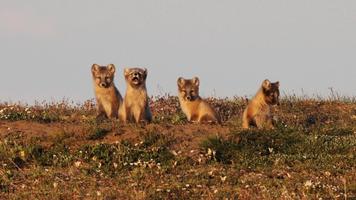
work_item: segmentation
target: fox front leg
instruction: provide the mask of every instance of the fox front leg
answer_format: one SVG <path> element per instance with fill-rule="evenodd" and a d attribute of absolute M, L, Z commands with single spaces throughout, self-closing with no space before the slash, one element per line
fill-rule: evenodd
<path fill-rule="evenodd" d="M 97 114 L 96 119 L 98 120 L 108 117 L 106 114 L 104 109 L 101 103 L 102 102 L 98 102 L 97 107 Z"/>
<path fill-rule="evenodd" d="M 127 123 L 127 114 L 126 107 L 123 105 L 124 106 L 120 107 L 119 112 L 119 120 L 124 123 Z"/>
<path fill-rule="evenodd" d="M 134 119 L 136 123 L 138 123 L 142 120 L 140 119 L 144 119 L 143 116 L 144 113 L 142 111 L 138 110 L 136 110 L 133 114 Z"/>

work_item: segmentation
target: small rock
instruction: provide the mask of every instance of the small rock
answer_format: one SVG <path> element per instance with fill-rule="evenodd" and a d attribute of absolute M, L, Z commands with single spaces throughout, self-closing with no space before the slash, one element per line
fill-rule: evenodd
<path fill-rule="evenodd" d="M 179 155 L 178 154 L 176 151 L 172 150 L 171 153 L 175 156 Z"/>

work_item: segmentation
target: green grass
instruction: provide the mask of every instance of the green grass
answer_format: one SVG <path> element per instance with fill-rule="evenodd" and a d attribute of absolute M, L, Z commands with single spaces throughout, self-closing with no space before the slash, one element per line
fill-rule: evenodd
<path fill-rule="evenodd" d="M 255 170 L 274 167 L 277 165 L 292 167 L 303 165 L 304 168 L 318 170 L 324 169 L 336 172 L 351 170 L 356 162 L 356 158 L 353 154 L 356 146 L 356 137 L 351 129 L 340 128 L 340 129 L 335 128 L 324 132 L 317 132 L 305 133 L 292 129 L 261 130 L 241 131 L 233 131 L 229 139 L 224 139 L 217 137 L 213 137 L 203 141 L 201 145 L 205 152 L 210 156 L 211 160 L 225 164 L 234 164 L 237 168 Z"/>

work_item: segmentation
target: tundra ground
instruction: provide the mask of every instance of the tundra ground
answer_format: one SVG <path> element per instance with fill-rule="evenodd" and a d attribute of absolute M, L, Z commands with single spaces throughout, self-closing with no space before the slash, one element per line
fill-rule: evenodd
<path fill-rule="evenodd" d="M 280 106 L 273 109 L 276 126 L 274 130 L 241 130 L 241 114 L 247 103 L 243 98 L 223 99 L 209 99 L 223 119 L 223 125 L 188 123 L 179 108 L 178 98 L 166 96 L 153 99 L 150 104 L 154 118 L 151 124 L 133 124 L 123 125 L 115 121 L 96 121 L 94 106 L 91 100 L 77 106 L 67 101 L 52 103 L 41 103 L 31 106 L 4 103 L 0 103 L 0 199 L 234 199 L 356 199 L 356 102 L 354 98 L 313 99 L 294 97 L 283 97 Z"/>

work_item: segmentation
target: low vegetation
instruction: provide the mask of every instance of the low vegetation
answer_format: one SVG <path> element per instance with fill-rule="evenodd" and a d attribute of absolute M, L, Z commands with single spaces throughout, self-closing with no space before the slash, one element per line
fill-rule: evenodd
<path fill-rule="evenodd" d="M 276 128 L 272 130 L 241 130 L 241 114 L 248 101 L 242 98 L 222 99 L 208 99 L 223 117 L 224 125 L 196 124 L 189 124 L 181 111 L 176 96 L 153 97 L 150 104 L 154 117 L 153 124 L 133 124 L 123 125 L 111 120 L 96 121 L 94 105 L 92 100 L 79 105 L 66 101 L 58 103 L 38 103 L 31 105 L 0 103 L 0 199 L 234 199 L 356 199 L 356 99 L 336 96 L 326 99 L 317 99 L 294 97 L 283 97 L 280 106 L 274 108 Z"/>

